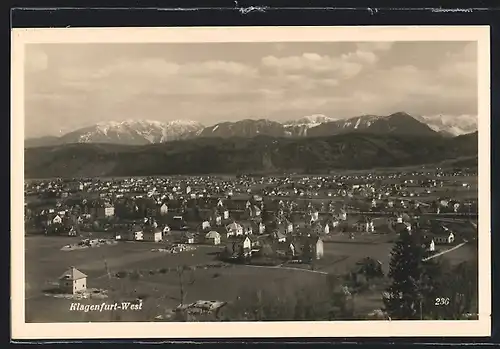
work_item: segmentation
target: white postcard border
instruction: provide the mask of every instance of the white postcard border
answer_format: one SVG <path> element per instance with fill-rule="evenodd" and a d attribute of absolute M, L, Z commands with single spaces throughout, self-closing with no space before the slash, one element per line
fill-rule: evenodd
<path fill-rule="evenodd" d="M 491 328 L 490 168 L 490 26 L 371 26 L 367 27 L 262 27 L 174 28 L 68 28 L 12 29 L 11 128 L 11 291 L 12 338 L 17 340 L 28 339 L 55 339 L 162 338 L 173 339 L 218 338 L 351 337 L 490 336 Z M 401 41 L 478 41 L 478 74 L 479 184 L 479 319 L 467 321 L 369 321 L 295 322 L 254 322 L 174 323 L 170 322 L 126 323 L 25 323 L 24 234 L 24 196 L 24 45 L 30 43 L 121 43 L 254 42 L 320 42 Z"/>

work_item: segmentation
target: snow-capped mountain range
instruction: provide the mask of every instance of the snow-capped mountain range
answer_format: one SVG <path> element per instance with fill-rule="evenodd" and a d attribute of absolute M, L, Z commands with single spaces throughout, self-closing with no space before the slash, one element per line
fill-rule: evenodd
<path fill-rule="evenodd" d="M 423 116 L 416 116 L 415 118 L 420 121 L 429 125 L 430 128 L 437 132 L 441 132 L 452 136 L 456 136 L 460 135 L 474 132 L 478 130 L 478 117 L 475 115 L 463 115 L 458 115 L 460 116 L 452 115 L 445 115 Z"/>
<path fill-rule="evenodd" d="M 324 136 L 352 132 L 358 132 L 429 135 L 438 133 L 448 136 L 455 136 L 473 132 L 477 130 L 477 117 L 469 115 L 455 116 L 411 116 L 407 113 L 399 112 L 388 116 L 366 115 L 349 118 L 338 119 L 320 114 L 311 115 L 288 121 L 282 123 L 265 119 L 248 119 L 232 122 L 223 122 L 207 127 L 196 121 L 188 120 L 176 120 L 168 122 L 163 122 L 151 120 L 130 120 L 119 122 L 112 121 L 99 123 L 95 125 L 76 130 L 59 137 L 44 137 L 25 140 L 25 147 L 29 147 L 73 143 L 107 143 L 137 145 L 168 142 L 177 140 L 201 137 L 251 137 L 261 135 L 284 137 Z"/>
<path fill-rule="evenodd" d="M 127 120 L 122 122 L 117 122 L 113 121 L 107 122 L 102 122 L 95 125 L 77 130 L 64 135 L 58 139 L 58 143 L 108 143 L 138 145 L 145 144 L 167 142 L 186 138 L 193 132 L 198 132 L 205 127 L 196 121 L 186 120 L 176 120 L 165 123 L 152 120 Z"/>

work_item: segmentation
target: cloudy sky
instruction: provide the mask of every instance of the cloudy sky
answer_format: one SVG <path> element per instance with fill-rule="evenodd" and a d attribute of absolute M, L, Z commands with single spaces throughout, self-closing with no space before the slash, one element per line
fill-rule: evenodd
<path fill-rule="evenodd" d="M 323 114 L 337 118 L 342 118 L 368 114 L 384 115 L 399 111 L 426 116 L 433 115 L 477 115 L 477 43 L 455 42 L 297 43 L 288 43 L 96 44 L 30 44 L 26 46 L 25 63 L 25 137 L 56 135 L 104 121 L 121 121 L 129 119 L 143 119 L 165 121 L 180 119 L 196 120 L 208 126 L 218 122 L 250 118 L 265 118 L 282 121 L 313 114 Z"/>

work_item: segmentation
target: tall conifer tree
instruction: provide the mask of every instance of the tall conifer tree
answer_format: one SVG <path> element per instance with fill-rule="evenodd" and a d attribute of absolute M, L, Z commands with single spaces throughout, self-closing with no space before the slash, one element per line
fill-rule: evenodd
<path fill-rule="evenodd" d="M 406 232 L 402 232 L 391 253 L 390 269 L 388 275 L 392 279 L 393 283 L 387 290 L 386 296 L 384 300 L 385 305 L 385 309 L 389 316 L 394 319 L 402 319 L 406 320 L 422 318 L 422 305 L 424 301 L 425 285 L 425 266 L 422 260 L 425 255 L 425 250 L 418 241 L 417 234 L 411 234 Z"/>

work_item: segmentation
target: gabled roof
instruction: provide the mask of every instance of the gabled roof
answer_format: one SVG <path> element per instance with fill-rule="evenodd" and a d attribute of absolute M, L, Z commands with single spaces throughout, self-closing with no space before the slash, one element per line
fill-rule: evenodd
<path fill-rule="evenodd" d="M 244 227 L 241 226 L 241 225 L 235 222 L 233 222 L 229 224 L 226 227 L 226 228 L 228 231 L 231 230 L 236 230 Z"/>
<path fill-rule="evenodd" d="M 87 275 L 83 273 L 74 267 L 70 267 L 66 272 L 61 275 L 59 279 L 73 280 L 77 280 L 88 277 L 87 276 Z"/>
<path fill-rule="evenodd" d="M 216 231 L 212 230 L 208 232 L 205 236 L 205 238 L 209 239 L 212 238 L 220 238 L 220 233 Z"/>

